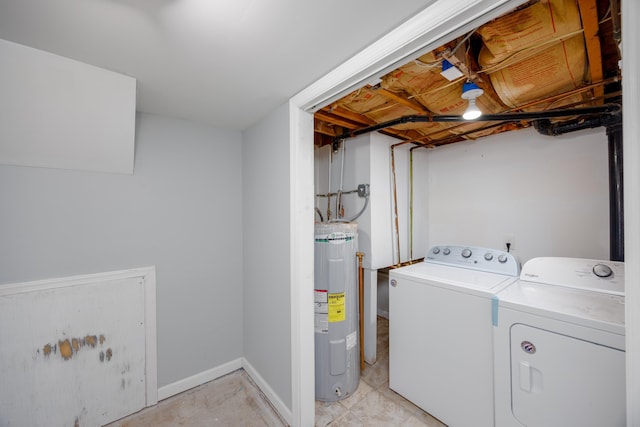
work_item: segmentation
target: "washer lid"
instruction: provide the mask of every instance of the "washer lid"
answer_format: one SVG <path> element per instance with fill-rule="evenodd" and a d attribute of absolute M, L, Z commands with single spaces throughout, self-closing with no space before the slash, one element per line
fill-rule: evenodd
<path fill-rule="evenodd" d="M 446 265 L 426 262 L 422 262 L 413 265 L 390 270 L 389 275 L 391 279 L 407 279 L 433 286 L 449 289 L 456 291 L 483 296 L 490 298 L 505 287 L 516 280 L 516 277 L 508 275 L 493 273 Z"/>
<path fill-rule="evenodd" d="M 520 275 L 520 279 L 525 281 L 579 289 L 618 295 L 624 295 L 624 263 L 620 262 L 575 258 L 551 257 L 533 258 L 526 262 Z"/>

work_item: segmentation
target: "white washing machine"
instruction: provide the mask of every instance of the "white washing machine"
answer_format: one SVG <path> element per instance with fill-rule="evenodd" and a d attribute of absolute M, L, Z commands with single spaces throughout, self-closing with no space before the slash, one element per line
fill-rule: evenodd
<path fill-rule="evenodd" d="M 497 427 L 572 427 L 612 427 L 625 425 L 625 339 L 624 316 L 624 263 L 572 258 L 536 258 L 529 261 L 522 268 L 521 279 L 497 295 L 494 320 L 495 368 L 495 414 Z"/>
<path fill-rule="evenodd" d="M 491 249 L 459 246 L 436 246 L 428 252 L 424 262 L 390 271 L 389 304 L 389 384 L 392 389 L 446 424 L 455 427 L 492 427 L 494 423 L 493 409 L 492 304 L 494 295 L 518 279 L 519 264 L 511 254 Z"/>

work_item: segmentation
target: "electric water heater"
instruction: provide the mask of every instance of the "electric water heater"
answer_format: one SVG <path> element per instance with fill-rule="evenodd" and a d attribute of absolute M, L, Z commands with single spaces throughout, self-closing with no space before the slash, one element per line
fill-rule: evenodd
<path fill-rule="evenodd" d="M 315 395 L 317 400 L 331 402 L 353 395 L 358 386 L 360 373 L 358 327 L 358 301 L 356 265 L 357 237 L 357 223 L 320 223 L 315 225 L 315 273 L 314 298 L 315 352 Z"/>

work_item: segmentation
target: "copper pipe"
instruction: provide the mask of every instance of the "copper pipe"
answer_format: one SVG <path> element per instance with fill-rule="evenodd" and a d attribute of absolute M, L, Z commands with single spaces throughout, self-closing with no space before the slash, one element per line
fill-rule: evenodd
<path fill-rule="evenodd" d="M 394 213 L 395 231 L 397 242 L 398 259 L 398 263 L 401 261 L 400 256 L 399 230 L 398 208 L 397 195 L 396 173 L 395 164 L 395 153 L 394 151 L 395 145 L 391 145 L 391 157 L 392 171 L 393 193 Z"/>
<path fill-rule="evenodd" d="M 363 371 L 365 366 L 364 359 L 364 278 L 363 263 L 364 252 L 355 252 L 358 259 L 358 267 L 359 305 L 359 333 L 360 355 L 360 368 L 361 372 Z"/>
<path fill-rule="evenodd" d="M 409 165 L 409 200 L 410 198 L 409 205 L 409 260 L 413 260 L 413 204 L 414 200 L 413 171 L 413 150 L 421 147 L 413 147 L 408 151 L 410 152 Z"/>
<path fill-rule="evenodd" d="M 392 176 L 393 192 L 394 214 L 395 228 L 396 240 L 398 255 L 398 265 L 401 261 L 400 247 L 399 224 L 398 212 L 397 191 L 396 175 L 395 160 L 395 147 L 411 143 L 411 141 L 404 141 L 391 146 L 391 156 Z"/>
<path fill-rule="evenodd" d="M 390 270 L 403 267 L 406 266 L 412 265 L 416 263 L 423 262 L 425 258 L 418 258 L 418 259 L 406 261 L 404 262 L 389 266 L 379 270 Z"/>

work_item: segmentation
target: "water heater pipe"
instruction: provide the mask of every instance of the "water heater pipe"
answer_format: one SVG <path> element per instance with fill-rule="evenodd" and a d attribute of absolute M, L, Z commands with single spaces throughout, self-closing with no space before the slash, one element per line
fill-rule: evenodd
<path fill-rule="evenodd" d="M 413 261 L 413 231 L 414 217 L 413 213 L 414 201 L 414 185 L 413 162 L 413 151 L 416 149 L 422 147 L 414 147 L 409 150 L 410 154 L 410 175 L 409 179 L 410 191 L 409 199 L 410 197 L 409 228 L 409 236 L 410 240 L 409 251 L 409 261 Z"/>
<path fill-rule="evenodd" d="M 623 138 L 622 123 L 618 123 L 607 127 L 609 168 L 609 201 L 610 233 L 610 259 L 613 261 L 625 261 L 624 240 L 624 187 L 623 158 Z"/>
<path fill-rule="evenodd" d="M 336 219 L 340 220 L 344 219 L 343 216 L 342 195 L 343 191 L 344 171 L 346 144 L 343 142 L 341 145 L 341 161 L 339 181 L 339 188 L 337 192 L 336 207 Z"/>
<path fill-rule="evenodd" d="M 359 306 L 359 334 L 360 356 L 360 368 L 361 374 L 365 367 L 364 358 L 364 277 L 363 262 L 364 252 L 355 252 L 358 259 L 358 268 Z"/>
<path fill-rule="evenodd" d="M 392 145 L 391 149 L 392 183 L 393 187 L 393 193 L 394 215 L 395 230 L 396 240 L 398 259 L 397 266 L 401 263 L 400 243 L 398 210 L 397 191 L 396 169 L 395 164 L 395 148 L 399 146 L 411 143 L 411 141 L 405 141 L 400 143 Z"/>
<path fill-rule="evenodd" d="M 331 187 L 332 167 L 334 151 L 330 151 L 329 155 L 328 168 L 328 178 L 327 201 L 327 221 L 331 220 Z"/>

